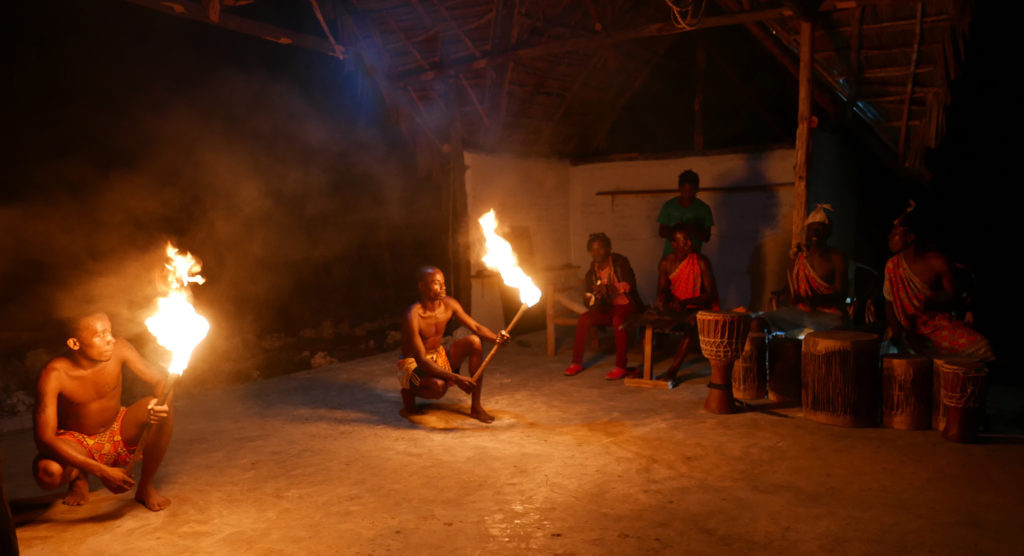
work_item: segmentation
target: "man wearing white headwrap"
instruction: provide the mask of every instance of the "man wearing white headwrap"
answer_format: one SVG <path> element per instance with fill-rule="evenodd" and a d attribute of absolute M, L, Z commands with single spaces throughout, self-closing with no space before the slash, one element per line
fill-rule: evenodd
<path fill-rule="evenodd" d="M 788 275 L 788 291 L 791 305 L 761 315 L 773 330 L 800 333 L 806 329 L 823 330 L 839 327 L 843 321 L 847 288 L 847 261 L 843 253 L 827 244 L 831 231 L 831 222 L 826 211 L 833 211 L 832 205 L 818 204 L 805 221 L 805 243 L 797 245 L 792 255 Z"/>

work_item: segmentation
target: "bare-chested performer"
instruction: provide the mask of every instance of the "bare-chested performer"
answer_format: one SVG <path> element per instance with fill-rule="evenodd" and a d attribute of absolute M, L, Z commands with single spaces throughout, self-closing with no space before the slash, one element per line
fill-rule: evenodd
<path fill-rule="evenodd" d="M 470 416 L 484 423 L 494 422 L 494 418 L 483 409 L 480 400 L 483 376 L 476 381 L 453 372 L 468 358 L 469 362 L 469 377 L 473 376 L 482 362 L 482 350 L 481 337 L 496 344 L 505 344 L 511 339 L 504 330 L 496 334 L 470 317 L 457 300 L 446 295 L 444 275 L 437 267 L 427 266 L 417 272 L 420 301 L 411 306 L 404 319 L 402 333 L 402 357 L 398 365 L 398 374 L 403 402 L 403 414 L 407 416 L 416 412 L 415 398 L 438 399 L 444 396 L 451 384 L 471 395 Z M 447 351 L 442 343 L 445 328 L 452 317 L 475 333 L 455 341 Z"/>
<path fill-rule="evenodd" d="M 63 504 L 75 506 L 85 504 L 89 494 L 88 475 L 94 475 L 113 493 L 127 492 L 136 483 L 124 467 L 131 458 L 148 421 L 153 424 L 143 449 L 142 472 L 136 490 L 135 499 L 154 512 L 168 508 L 171 501 L 158 493 L 153 484 L 155 474 L 165 454 L 172 433 L 172 415 L 168 405 L 155 406 L 155 397 L 147 396 L 128 407 L 122 406 L 122 367 L 126 366 L 160 394 L 167 375 L 156 370 L 144 360 L 130 343 L 112 335 L 110 319 L 104 314 L 96 313 L 78 319 L 72 323 L 67 342 L 70 352 L 52 359 L 41 371 L 37 385 L 37 397 L 34 419 L 35 439 L 39 453 L 34 462 L 34 474 L 39 486 L 49 490 L 71 483 Z"/>
<path fill-rule="evenodd" d="M 805 243 L 798 245 L 790 262 L 787 276 L 788 282 L 789 304 L 778 309 L 760 314 L 754 325 L 758 329 L 771 330 L 781 333 L 801 334 L 807 330 L 827 330 L 842 326 L 845 315 L 845 303 L 848 289 L 847 262 L 845 255 L 837 249 L 828 245 L 832 224 L 826 212 L 834 209 L 829 205 L 819 204 L 805 219 Z"/>
<path fill-rule="evenodd" d="M 971 313 L 967 311 L 963 320 L 953 318 L 954 310 L 959 309 L 958 294 L 952 263 L 945 255 L 932 249 L 922 237 L 919 216 L 913 207 L 894 222 L 888 241 L 893 256 L 888 260 L 885 270 L 884 289 L 888 326 L 887 337 L 916 352 L 931 356 L 955 356 L 970 357 L 989 362 L 995 358 L 988 340 L 971 327 Z"/>

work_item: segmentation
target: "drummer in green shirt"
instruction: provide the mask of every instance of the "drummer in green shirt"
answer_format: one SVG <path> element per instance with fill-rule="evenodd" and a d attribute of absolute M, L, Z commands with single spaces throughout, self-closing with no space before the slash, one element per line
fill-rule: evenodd
<path fill-rule="evenodd" d="M 710 207 L 705 203 L 696 197 L 699 187 L 699 177 L 697 173 L 689 169 L 681 173 L 678 178 L 679 195 L 665 202 L 660 211 L 657 220 L 659 224 L 659 236 L 666 239 L 662 256 L 663 257 L 674 251 L 669 236 L 674 225 L 683 224 L 686 228 L 693 244 L 694 251 L 700 252 L 702 244 L 710 240 L 710 229 L 714 224 Z"/>

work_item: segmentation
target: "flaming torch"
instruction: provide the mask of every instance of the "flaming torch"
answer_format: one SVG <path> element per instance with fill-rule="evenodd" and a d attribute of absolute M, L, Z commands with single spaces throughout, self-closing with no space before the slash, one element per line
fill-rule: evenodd
<path fill-rule="evenodd" d="M 506 240 L 496 233 L 497 223 L 495 213 L 493 209 L 478 219 L 484 234 L 486 242 L 485 247 L 486 251 L 482 260 L 489 269 L 496 270 L 500 273 L 505 284 L 519 290 L 521 306 L 513 318 L 505 328 L 506 332 L 510 332 L 527 308 L 533 306 L 540 300 L 541 291 L 517 264 L 517 259 L 510 244 Z M 501 346 L 496 344 L 473 376 L 474 381 L 478 380 L 487 365 Z"/>
<path fill-rule="evenodd" d="M 169 377 L 163 398 L 165 398 L 173 380 L 180 377 L 187 365 L 193 350 L 206 336 L 210 326 L 208 321 L 196 312 L 190 301 L 189 284 L 202 284 L 206 281 L 199 273 L 201 266 L 190 253 L 180 254 L 174 246 L 168 243 L 166 250 L 169 261 L 166 265 L 169 290 L 167 296 L 157 299 L 158 311 L 145 320 L 147 328 L 156 338 L 160 345 L 171 351 L 172 358 L 168 367 Z"/>
<path fill-rule="evenodd" d="M 168 290 L 167 296 L 157 299 L 157 312 L 145 320 L 146 327 L 156 338 L 159 344 L 170 351 L 172 356 L 168 368 L 168 378 L 155 404 L 163 406 L 173 387 L 174 381 L 181 376 L 188 363 L 193 350 L 206 336 L 210 326 L 208 321 L 196 312 L 190 301 L 189 284 L 201 284 L 206 281 L 199 273 L 201 269 L 200 265 L 190 253 L 182 254 L 169 242 L 165 250 L 169 261 L 165 264 L 167 270 Z M 128 466 L 130 472 L 142 451 L 142 446 L 149 430 L 149 422 Z"/>

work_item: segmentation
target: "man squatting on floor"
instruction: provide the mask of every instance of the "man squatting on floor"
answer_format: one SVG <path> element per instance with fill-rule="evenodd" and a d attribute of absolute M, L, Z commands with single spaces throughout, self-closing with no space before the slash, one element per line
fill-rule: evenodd
<path fill-rule="evenodd" d="M 483 409 L 480 400 L 483 376 L 476 381 L 452 371 L 458 368 L 468 356 L 470 377 L 474 376 L 482 361 L 481 337 L 496 344 L 503 345 L 509 342 L 510 336 L 503 330 L 496 334 L 470 317 L 457 300 L 446 295 L 444 275 L 437 267 L 428 266 L 420 268 L 417 274 L 420 300 L 411 306 L 404 318 L 402 332 L 402 357 L 398 365 L 398 374 L 403 402 L 403 415 L 407 416 L 416 412 L 415 398 L 438 399 L 444 396 L 451 384 L 471 395 L 470 416 L 485 423 L 493 422 L 494 418 Z M 455 341 L 447 351 L 442 344 L 445 329 L 452 316 L 474 333 Z"/>
<path fill-rule="evenodd" d="M 150 366 L 127 340 L 113 337 L 109 318 L 104 313 L 94 313 L 70 322 L 67 344 L 70 351 L 53 359 L 43 368 L 38 379 L 34 426 L 35 439 L 39 453 L 33 463 L 34 476 L 41 487 L 50 490 L 70 484 L 64 505 L 83 505 L 89 498 L 88 474 L 94 475 L 113 493 L 125 493 L 136 483 L 124 467 L 131 458 L 148 423 L 153 424 L 143 452 L 142 472 L 134 498 L 153 512 L 168 508 L 171 501 L 157 492 L 152 482 L 170 441 L 173 421 L 169 398 L 166 405 L 156 406 L 155 396 L 147 396 L 128 407 L 121 406 L 123 365 L 152 386 L 156 397 L 161 391 L 167 376 Z"/>

